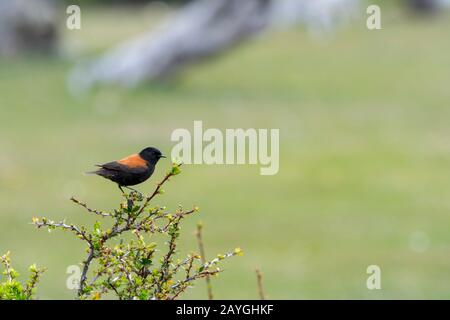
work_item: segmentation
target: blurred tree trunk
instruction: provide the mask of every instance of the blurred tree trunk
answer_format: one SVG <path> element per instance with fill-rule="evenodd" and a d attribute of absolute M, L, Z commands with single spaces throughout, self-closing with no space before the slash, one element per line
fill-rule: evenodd
<path fill-rule="evenodd" d="M 97 83 L 116 83 L 130 87 L 149 80 L 159 80 L 169 77 L 191 63 L 210 57 L 238 44 L 244 40 L 264 29 L 269 19 L 270 6 L 273 0 L 198 0 L 181 8 L 166 24 L 159 29 L 122 44 L 95 61 L 80 65 L 72 74 L 70 84 L 72 89 L 76 91 L 82 91 L 91 87 Z"/>
<path fill-rule="evenodd" d="M 131 41 L 124 42 L 101 57 L 97 59 L 78 65 L 71 74 L 69 81 L 70 89 L 75 93 L 84 91 L 98 84 L 117 84 L 127 87 L 133 87 L 145 81 L 153 80 L 157 81 L 172 76 L 187 66 L 210 57 L 220 54 L 262 32 L 269 26 L 289 25 L 300 22 L 314 29 L 329 31 L 340 20 L 349 16 L 357 4 L 359 0 L 197 0 L 183 7 L 162 27 L 152 32 L 142 35 Z"/>
<path fill-rule="evenodd" d="M 30 51 L 51 52 L 55 49 L 57 40 L 57 25 L 56 12 L 54 7 L 54 3 L 48 0 L 0 0 L 0 55 L 7 56 L 11 56 Z"/>

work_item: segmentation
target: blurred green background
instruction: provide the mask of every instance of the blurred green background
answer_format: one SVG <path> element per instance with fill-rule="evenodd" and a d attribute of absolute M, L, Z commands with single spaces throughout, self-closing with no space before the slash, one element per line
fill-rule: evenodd
<path fill-rule="evenodd" d="M 314 39 L 302 28 L 271 32 L 199 67 L 190 69 L 171 84 L 142 87 L 131 91 L 103 88 L 81 98 L 72 97 L 66 89 L 66 77 L 73 64 L 71 59 L 30 56 L 0 61 L 0 252 L 11 250 L 14 263 L 21 272 L 33 262 L 49 267 L 37 292 L 41 299 L 71 299 L 76 293 L 66 288 L 66 268 L 83 258 L 83 242 L 61 232 L 37 231 L 30 223 L 33 215 L 90 225 L 96 220 L 67 199 L 74 194 L 93 207 L 107 210 L 115 207 L 121 198 L 116 186 L 108 181 L 81 173 L 92 169 L 92 164 L 117 159 L 151 144 L 170 154 L 170 133 L 177 128 L 192 128 L 194 120 L 202 120 L 207 128 L 280 128 L 280 172 L 274 176 L 259 176 L 259 166 L 225 166 L 185 165 L 183 172 L 166 186 L 166 194 L 155 201 L 174 209 L 179 204 L 200 206 L 201 214 L 185 220 L 182 241 L 182 253 L 198 248 L 193 234 L 197 220 L 204 221 L 206 250 L 210 256 L 241 246 L 246 254 L 225 263 L 226 271 L 212 283 L 216 298 L 230 299 L 257 298 L 255 267 L 262 269 L 266 293 L 272 299 L 295 299 L 450 298 L 450 292 L 450 234 L 450 124 L 449 19 L 414 19 L 396 9 L 383 16 L 383 31 L 367 31 L 364 19 L 320 41 Z M 95 53 L 143 31 L 160 21 L 161 15 L 153 10 L 117 7 L 93 7 L 83 11 L 81 31 L 64 31 L 63 38 L 67 52 Z M 369 291 L 366 287 L 366 268 L 374 263 L 382 269 L 382 290 Z M 159 164 L 153 178 L 138 188 L 146 193 L 151 191 L 170 165 L 168 161 Z M 205 285 L 201 282 L 183 298 L 206 298 Z"/>

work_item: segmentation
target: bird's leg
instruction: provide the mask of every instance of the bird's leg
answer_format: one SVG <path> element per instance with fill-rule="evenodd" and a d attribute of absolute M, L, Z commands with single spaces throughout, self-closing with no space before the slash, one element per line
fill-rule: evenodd
<path fill-rule="evenodd" d="M 121 185 L 118 184 L 118 187 L 124 195 L 126 195 Z"/>
<path fill-rule="evenodd" d="M 122 193 L 125 197 L 127 200 L 127 204 L 128 210 L 131 210 L 133 206 L 133 202 L 132 199 L 128 198 L 127 194 L 124 191 L 121 185 L 118 184 L 118 186 Z"/>

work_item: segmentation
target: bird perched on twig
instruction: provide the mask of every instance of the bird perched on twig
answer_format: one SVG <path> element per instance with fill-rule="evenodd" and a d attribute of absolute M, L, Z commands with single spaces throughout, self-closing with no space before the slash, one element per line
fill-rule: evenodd
<path fill-rule="evenodd" d="M 89 174 L 96 174 L 117 183 L 120 190 L 124 193 L 122 187 L 138 192 L 138 191 L 130 187 L 141 183 L 150 178 L 154 171 L 156 165 L 160 158 L 166 158 L 159 150 L 153 147 L 147 147 L 137 154 L 134 154 L 120 160 L 115 161 L 103 164 L 97 165 L 101 169 L 91 172 L 86 173 Z"/>

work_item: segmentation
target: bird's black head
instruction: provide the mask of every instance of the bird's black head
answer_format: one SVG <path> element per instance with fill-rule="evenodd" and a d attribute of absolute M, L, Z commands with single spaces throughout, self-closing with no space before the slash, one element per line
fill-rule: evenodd
<path fill-rule="evenodd" d="M 148 147 L 144 149 L 139 153 L 139 154 L 141 158 L 152 164 L 156 164 L 160 158 L 166 158 L 164 157 L 166 156 L 162 155 L 161 151 L 153 147 Z"/>

